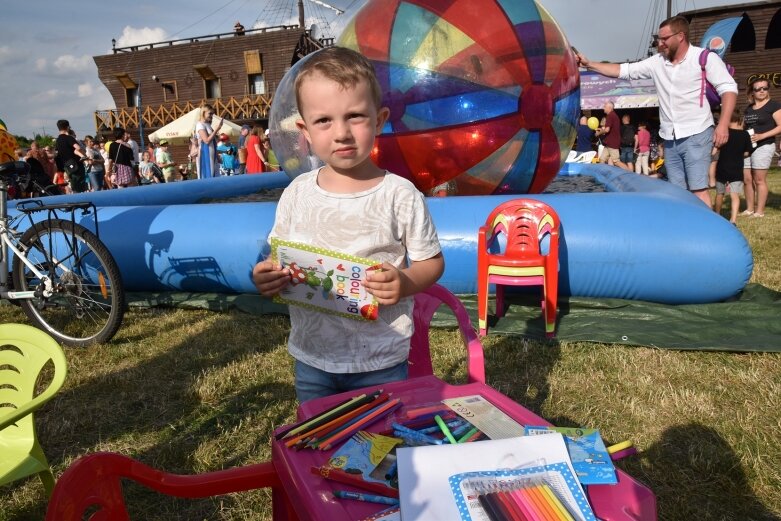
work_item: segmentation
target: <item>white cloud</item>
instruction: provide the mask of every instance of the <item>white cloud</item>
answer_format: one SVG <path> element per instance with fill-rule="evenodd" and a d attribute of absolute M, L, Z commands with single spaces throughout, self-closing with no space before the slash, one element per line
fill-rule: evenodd
<path fill-rule="evenodd" d="M 66 94 L 58 89 L 50 89 L 33 94 L 30 99 L 38 103 L 45 103 L 56 100 L 65 95 Z"/>
<path fill-rule="evenodd" d="M 88 70 L 93 66 L 93 62 L 91 56 L 86 54 L 80 57 L 76 57 L 68 54 L 69 55 L 62 55 L 55 59 L 53 65 L 56 71 L 63 74 L 77 72 L 83 72 Z"/>
<path fill-rule="evenodd" d="M 10 47 L 6 46 L 0 46 L 0 65 L 5 65 L 11 62 L 14 58 L 14 53 Z"/>
<path fill-rule="evenodd" d="M 150 27 L 136 28 L 126 26 L 123 30 L 122 35 L 116 40 L 116 47 L 123 47 L 147 44 L 162 41 L 169 39 L 166 31 L 161 28 L 148 28 Z"/>
<path fill-rule="evenodd" d="M 35 60 L 35 69 L 40 72 L 42 72 L 46 70 L 47 64 L 47 60 L 44 58 L 39 58 Z"/>
<path fill-rule="evenodd" d="M 81 98 L 90 97 L 94 93 L 94 89 L 90 83 L 84 83 L 78 85 L 78 97 Z"/>

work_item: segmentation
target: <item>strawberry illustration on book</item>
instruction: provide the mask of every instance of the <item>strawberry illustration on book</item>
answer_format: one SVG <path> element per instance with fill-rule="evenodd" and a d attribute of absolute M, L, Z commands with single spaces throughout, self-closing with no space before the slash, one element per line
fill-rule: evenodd
<path fill-rule="evenodd" d="M 361 307 L 361 315 L 365 318 L 369 320 L 377 320 L 379 307 L 375 302 L 371 304 L 367 304 Z"/>
<path fill-rule="evenodd" d="M 331 277 L 333 274 L 333 269 L 324 274 L 319 273 L 317 267 L 311 267 L 304 269 L 294 262 L 287 265 L 291 272 L 291 284 L 295 285 L 300 284 L 306 284 L 313 289 L 317 289 L 318 287 L 322 287 L 323 298 L 327 300 L 333 298 L 329 291 L 333 288 L 333 281 Z M 308 292 L 308 299 L 315 295 Z"/>
<path fill-rule="evenodd" d="M 364 284 L 371 271 L 382 271 L 382 264 L 378 264 L 376 259 L 369 259 L 316 247 L 307 244 L 281 240 L 275 237 L 271 241 L 271 258 L 290 270 L 290 283 L 273 299 L 277 302 L 302 306 L 358 320 L 377 320 L 379 313 L 376 298 L 368 292 Z"/>

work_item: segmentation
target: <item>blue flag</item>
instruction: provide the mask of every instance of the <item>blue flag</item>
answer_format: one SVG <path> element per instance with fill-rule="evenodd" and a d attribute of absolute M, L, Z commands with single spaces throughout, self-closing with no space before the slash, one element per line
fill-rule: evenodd
<path fill-rule="evenodd" d="M 724 59 L 727 49 L 737 27 L 742 20 L 742 17 L 735 17 L 718 21 L 708 28 L 701 41 L 700 47 L 706 48 L 719 55 L 720 58 Z"/>

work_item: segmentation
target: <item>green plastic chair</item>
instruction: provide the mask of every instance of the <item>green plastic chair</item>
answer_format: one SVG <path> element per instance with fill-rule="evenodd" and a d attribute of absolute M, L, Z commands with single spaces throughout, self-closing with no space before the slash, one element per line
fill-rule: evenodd
<path fill-rule="evenodd" d="M 20 324 L 1 324 L 0 332 L 0 486 L 37 473 L 50 497 L 54 484 L 54 478 L 48 462 L 36 436 L 33 412 L 52 398 L 62 386 L 66 378 L 67 368 L 65 355 L 56 341 L 46 333 L 31 326 Z M 48 386 L 36 395 L 36 389 L 44 383 L 38 382 L 39 376 L 49 361 L 53 361 L 53 373 L 47 374 Z"/>

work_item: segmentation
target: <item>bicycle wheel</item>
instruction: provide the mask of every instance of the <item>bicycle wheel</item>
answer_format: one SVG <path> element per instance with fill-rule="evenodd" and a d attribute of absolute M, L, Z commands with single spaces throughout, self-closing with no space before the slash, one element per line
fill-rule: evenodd
<path fill-rule="evenodd" d="M 13 259 L 12 274 L 15 291 L 37 291 L 33 299 L 21 299 L 20 303 L 27 316 L 36 326 L 50 334 L 63 344 L 78 347 L 107 341 L 112 338 L 121 325 L 125 304 L 124 291 L 119 270 L 115 261 L 108 250 L 95 234 L 82 226 L 65 220 L 55 219 L 35 224 L 24 233 L 20 241 L 20 248 L 37 270 L 51 279 L 54 293 L 47 297 L 43 295 L 45 287 L 42 280 L 24 263 L 17 257 Z"/>

